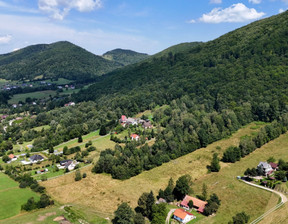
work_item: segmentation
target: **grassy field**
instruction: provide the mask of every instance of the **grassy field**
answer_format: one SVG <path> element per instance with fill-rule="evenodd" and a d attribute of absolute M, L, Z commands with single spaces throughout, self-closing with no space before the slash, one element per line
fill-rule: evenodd
<path fill-rule="evenodd" d="M 116 180 L 105 174 L 94 174 L 90 173 L 91 167 L 86 169 L 87 178 L 77 182 L 74 181 L 74 175 L 68 175 L 52 180 L 43 183 L 49 194 L 63 204 L 70 203 L 77 204 L 86 207 L 92 208 L 104 214 L 102 217 L 112 217 L 113 212 L 122 201 L 127 201 L 132 207 L 136 206 L 138 198 L 142 193 L 153 190 L 156 195 L 158 190 L 166 186 L 171 176 L 175 181 L 182 175 L 187 173 L 191 175 L 195 183 L 193 187 L 196 194 L 200 194 L 202 186 L 204 182 L 208 185 L 209 194 L 216 192 L 222 201 L 222 204 L 217 215 L 208 219 L 209 223 L 227 223 L 236 212 L 246 211 L 252 218 L 256 218 L 269 208 L 277 203 L 278 197 L 272 194 L 246 185 L 237 181 L 236 176 L 242 174 L 249 167 L 257 166 L 258 162 L 266 159 L 271 156 L 270 148 L 266 146 L 257 150 L 249 156 L 234 164 L 227 164 L 221 163 L 222 168 L 220 172 L 215 174 L 207 174 L 207 170 L 206 166 L 210 163 L 214 152 L 218 152 L 221 156 L 226 148 L 231 145 L 237 145 L 241 137 L 245 135 L 254 133 L 259 130 L 255 128 L 255 124 L 251 124 L 235 133 L 229 138 L 214 143 L 205 148 L 200 149 L 194 152 L 165 164 L 149 171 L 146 171 L 137 176 L 125 181 Z M 285 150 L 283 147 L 275 147 L 275 157 L 282 154 Z M 275 144 L 275 140 L 267 145 Z M 202 223 L 207 222 L 205 218 Z M 262 124 L 257 124 L 260 128 Z M 67 187 L 70 191 L 66 191 Z"/>
<path fill-rule="evenodd" d="M 23 212 L 20 214 L 16 216 L 0 221 L 0 224 L 39 224 L 37 223 L 45 224 L 58 223 L 60 222 L 53 221 L 56 217 L 63 216 L 66 218 L 69 218 L 69 214 L 64 210 L 62 206 L 57 205 L 43 209 L 40 209 L 29 212 Z M 75 211 L 86 218 L 86 221 L 92 224 L 106 224 L 109 222 L 108 221 L 96 215 L 95 212 L 91 211 L 91 209 L 87 208 L 84 209 L 80 207 L 73 207 L 73 211 Z M 80 222 L 76 221 L 75 221 L 71 223 L 80 224 Z"/>
<path fill-rule="evenodd" d="M 94 147 L 95 146 L 97 148 L 97 152 L 99 150 L 101 151 L 107 148 L 111 148 L 113 149 L 115 145 L 115 142 L 111 141 L 110 140 L 110 135 L 104 136 L 100 136 L 99 134 L 99 130 L 97 130 L 97 131 L 89 133 L 89 134 L 82 136 L 83 141 L 82 143 L 78 143 L 78 138 L 73 139 L 67 142 L 66 142 L 54 147 L 54 149 L 56 149 L 62 151 L 65 146 L 66 146 L 69 148 L 79 146 L 83 149 L 88 141 L 91 141 Z"/>
<path fill-rule="evenodd" d="M 34 197 L 36 201 L 40 199 L 39 195 L 34 192 L 32 192 L 29 188 L 21 189 L 18 186 L 19 184 L 11 179 L 9 177 L 2 173 L 0 173 L 0 220 L 14 216 L 20 213 L 21 209 L 21 205 L 27 202 L 27 201 L 30 197 Z"/>
<path fill-rule="evenodd" d="M 56 95 L 56 91 L 50 90 L 44 90 L 46 91 L 41 91 L 29 93 L 19 94 L 14 95 L 8 102 L 10 104 L 16 104 L 20 101 L 25 102 L 25 99 L 29 97 L 33 99 L 33 98 L 40 99 L 49 98 L 50 94 L 51 96 L 55 96 Z"/>
<path fill-rule="evenodd" d="M 39 126 L 32 129 L 33 130 L 38 131 L 38 132 L 42 130 L 42 129 L 46 130 L 50 128 L 50 126 L 48 125 L 42 125 L 44 126 Z"/>

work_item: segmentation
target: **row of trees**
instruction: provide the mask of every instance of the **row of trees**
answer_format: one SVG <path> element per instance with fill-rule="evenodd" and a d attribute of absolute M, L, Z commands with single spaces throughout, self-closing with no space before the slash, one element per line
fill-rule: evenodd
<path fill-rule="evenodd" d="M 260 130 L 255 137 L 247 136 L 244 137 L 240 139 L 240 141 L 239 146 L 231 146 L 227 148 L 223 155 L 222 160 L 224 162 L 231 162 L 233 163 L 240 160 L 243 156 L 244 157 L 252 152 L 256 149 L 259 148 L 268 142 L 277 138 L 282 134 L 286 132 L 288 128 L 288 114 L 286 113 L 282 115 L 277 119 L 270 124 L 264 125 L 266 126 L 260 129 Z"/>
<path fill-rule="evenodd" d="M 42 194 L 39 201 L 35 201 L 34 197 L 29 198 L 26 203 L 21 206 L 22 211 L 23 210 L 30 211 L 39 208 L 44 208 L 50 205 L 53 205 L 54 203 L 54 201 L 52 200 L 50 200 L 49 196 L 45 194 Z"/>
<path fill-rule="evenodd" d="M 45 187 L 39 185 L 37 181 L 28 173 L 23 174 L 22 175 L 20 170 L 17 170 L 17 168 L 11 165 L 12 166 L 6 166 L 5 169 L 5 174 L 6 174 L 11 178 L 18 182 L 19 182 L 19 187 L 22 188 L 30 187 L 33 191 L 41 193 L 44 193 L 45 189 Z"/>

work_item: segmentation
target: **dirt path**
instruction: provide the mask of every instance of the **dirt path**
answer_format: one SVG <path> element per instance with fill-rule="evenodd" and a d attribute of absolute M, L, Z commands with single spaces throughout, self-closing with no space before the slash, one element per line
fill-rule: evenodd
<path fill-rule="evenodd" d="M 168 214 L 166 218 L 166 222 L 164 223 L 169 224 L 169 222 L 171 215 L 176 209 L 171 209 Z"/>
<path fill-rule="evenodd" d="M 249 185 L 260 188 L 261 189 L 272 192 L 280 196 L 281 200 L 278 204 L 266 212 L 250 223 L 251 224 L 255 224 L 259 222 L 265 217 L 269 215 L 269 214 L 273 212 L 277 209 L 279 208 L 288 201 L 287 197 L 282 193 L 269 188 L 268 188 L 255 184 L 242 180 L 241 181 Z"/>

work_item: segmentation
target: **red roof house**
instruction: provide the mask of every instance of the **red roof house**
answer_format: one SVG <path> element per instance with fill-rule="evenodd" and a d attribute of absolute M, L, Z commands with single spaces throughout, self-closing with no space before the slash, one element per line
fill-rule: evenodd
<path fill-rule="evenodd" d="M 268 163 L 271 165 L 272 169 L 274 169 L 274 170 L 278 168 L 278 164 L 272 162 Z"/>
<path fill-rule="evenodd" d="M 193 201 L 193 207 L 195 207 L 196 208 L 198 212 L 203 213 L 206 205 L 208 203 L 205 201 L 203 201 L 197 198 L 189 196 L 190 195 L 186 195 L 184 199 L 183 200 L 180 205 L 182 206 L 180 207 L 183 207 L 187 209 L 189 209 L 189 208 L 188 204 L 190 200 Z"/>
<path fill-rule="evenodd" d="M 127 119 L 128 118 L 124 115 L 123 114 L 119 120 L 120 123 L 126 123 Z"/>
<path fill-rule="evenodd" d="M 15 155 L 13 154 L 11 154 L 7 156 L 11 159 L 15 158 Z"/>
<path fill-rule="evenodd" d="M 182 209 L 176 209 L 173 215 L 173 218 L 181 222 L 182 223 L 186 223 L 190 221 L 195 218 L 196 218 L 193 214 L 186 211 Z"/>
<path fill-rule="evenodd" d="M 136 134 L 131 134 L 130 138 L 132 139 L 130 140 L 134 140 L 138 141 L 140 138 L 140 136 Z"/>

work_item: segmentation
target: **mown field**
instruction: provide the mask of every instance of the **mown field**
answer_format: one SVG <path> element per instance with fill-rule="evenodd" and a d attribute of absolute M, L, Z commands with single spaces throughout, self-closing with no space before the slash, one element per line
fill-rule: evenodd
<path fill-rule="evenodd" d="M 74 182 L 74 175 L 68 175 L 52 180 L 43 183 L 50 195 L 61 203 L 66 204 L 66 203 L 79 205 L 92 208 L 101 213 L 103 213 L 102 217 L 112 217 L 113 212 L 122 201 L 127 201 L 132 207 L 136 206 L 138 198 L 142 193 L 153 190 L 156 195 L 159 189 L 165 187 L 170 177 L 176 181 L 178 177 L 184 174 L 190 174 L 194 180 L 193 188 L 196 194 L 200 194 L 203 182 L 208 185 L 208 194 L 217 193 L 222 201 L 222 204 L 217 215 L 203 220 L 203 223 L 226 223 L 238 212 L 245 211 L 251 216 L 251 220 L 256 218 L 271 207 L 277 204 L 279 198 L 271 193 L 254 188 L 237 181 L 236 176 L 241 175 L 249 167 L 257 166 L 258 163 L 267 159 L 272 155 L 277 159 L 281 157 L 287 150 L 286 143 L 288 139 L 288 134 L 283 135 L 278 139 L 262 147 L 240 161 L 233 164 L 227 164 L 221 163 L 222 168 L 219 173 L 215 173 L 207 174 L 207 170 L 206 166 L 211 162 L 213 152 L 218 152 L 220 157 L 225 149 L 231 145 L 237 145 L 241 137 L 246 135 L 250 135 L 257 132 L 262 125 L 260 124 L 252 124 L 243 128 L 228 138 L 214 143 L 205 148 L 200 149 L 194 152 L 149 171 L 146 171 L 137 176 L 125 181 L 121 181 L 113 179 L 108 175 L 102 174 L 92 174 L 89 167 L 84 171 L 88 174 L 87 178 L 79 182 Z M 70 191 L 64 191 L 69 187 Z"/>
<path fill-rule="evenodd" d="M 50 97 L 50 94 L 52 97 L 56 95 L 56 91 L 50 90 L 46 90 L 44 91 L 40 91 L 28 93 L 18 94 L 16 94 L 9 100 L 8 101 L 9 104 L 16 104 L 20 101 L 25 102 L 26 98 L 31 97 L 29 98 L 36 99 L 45 99 Z"/>
<path fill-rule="evenodd" d="M 27 201 L 30 197 L 34 197 L 35 200 L 39 200 L 40 196 L 28 188 L 22 189 L 18 187 L 19 185 L 20 184 L 11 179 L 6 175 L 2 173 L 0 173 L 0 220 L 14 216 L 20 213 L 21 209 L 21 205 L 27 202 Z"/>

